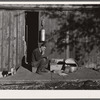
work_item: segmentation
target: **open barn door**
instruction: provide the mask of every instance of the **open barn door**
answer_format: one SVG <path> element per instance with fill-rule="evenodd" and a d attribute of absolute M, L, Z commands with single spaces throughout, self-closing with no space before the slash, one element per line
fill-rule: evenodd
<path fill-rule="evenodd" d="M 38 30 L 39 24 L 38 25 L 39 21 L 39 12 L 26 12 L 26 36 L 27 50 L 27 62 L 30 63 L 31 61 L 32 56 L 31 58 L 32 54 L 32 51 L 36 48 L 38 47 L 38 32 L 39 28 Z"/>

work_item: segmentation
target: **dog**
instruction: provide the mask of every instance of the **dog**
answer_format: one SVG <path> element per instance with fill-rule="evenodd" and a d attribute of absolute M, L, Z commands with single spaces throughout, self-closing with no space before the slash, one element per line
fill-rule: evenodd
<path fill-rule="evenodd" d="M 3 72 L 2 70 L 2 75 L 3 77 L 7 77 L 8 75 L 8 71 L 4 70 Z"/>

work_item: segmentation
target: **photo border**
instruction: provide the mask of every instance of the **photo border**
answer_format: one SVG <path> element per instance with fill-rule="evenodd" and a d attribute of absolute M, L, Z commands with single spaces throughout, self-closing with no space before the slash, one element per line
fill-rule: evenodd
<path fill-rule="evenodd" d="M 99 90 L 88 90 L 90 91 L 86 90 L 74 90 L 76 91 L 70 90 L 59 90 L 61 91 L 57 90 L 58 91 L 54 90 L 53 91 L 51 90 L 25 90 L 27 91 L 23 90 L 12 90 L 14 91 L 10 90 L 4 90 L 0 91 L 0 99 L 8 100 L 9 99 L 16 100 L 20 100 L 22 99 L 27 100 L 31 99 L 32 100 L 45 100 L 43 99 L 48 100 L 56 100 L 54 99 L 61 100 L 90 100 L 88 99 L 93 100 L 99 100 L 100 96 Z M 95 0 L 95 1 L 93 0 L 4 0 L 6 1 L 0 0 L 0 4 L 2 3 L 1 1 L 3 1 L 5 5 L 6 2 L 12 3 L 10 2 L 16 3 L 14 2 L 19 2 L 19 4 L 23 2 L 28 3 L 28 2 L 32 2 L 36 3 L 37 1 L 40 2 L 50 2 L 48 3 L 53 2 L 57 2 L 55 3 L 61 2 L 59 3 L 63 2 L 67 2 L 66 3 L 70 2 L 74 2 L 74 3 L 78 2 L 83 3 L 81 2 L 86 2 L 88 3 L 93 2 L 93 4 L 97 2 L 96 1 L 99 1 L 100 4 L 100 0 Z"/>

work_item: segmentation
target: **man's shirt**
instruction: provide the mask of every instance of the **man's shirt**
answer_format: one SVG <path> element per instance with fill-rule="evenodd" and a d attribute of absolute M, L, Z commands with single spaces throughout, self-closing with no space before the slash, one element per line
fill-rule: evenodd
<path fill-rule="evenodd" d="M 43 57 L 39 49 L 40 48 L 38 48 L 34 50 L 32 54 L 32 62 L 34 62 L 38 61 L 43 58 Z"/>

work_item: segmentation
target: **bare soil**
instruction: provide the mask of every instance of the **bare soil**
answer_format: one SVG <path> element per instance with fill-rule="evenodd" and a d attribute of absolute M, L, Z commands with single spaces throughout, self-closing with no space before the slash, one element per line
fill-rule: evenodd
<path fill-rule="evenodd" d="M 65 76 L 61 76 L 57 74 L 52 73 L 48 73 L 41 75 L 34 73 L 33 73 L 22 67 L 20 67 L 16 74 L 13 76 L 9 76 L 5 78 L 1 78 L 0 81 L 0 87 L 1 91 L 3 89 L 8 90 L 6 89 L 11 90 L 85 90 L 83 89 L 88 90 L 99 90 L 100 88 L 100 72 L 90 69 L 85 68 L 81 68 L 76 71 L 77 72 L 69 73 L 69 74 Z"/>

